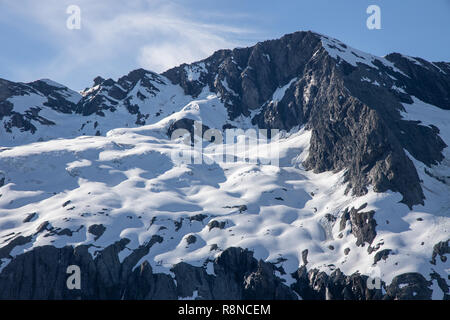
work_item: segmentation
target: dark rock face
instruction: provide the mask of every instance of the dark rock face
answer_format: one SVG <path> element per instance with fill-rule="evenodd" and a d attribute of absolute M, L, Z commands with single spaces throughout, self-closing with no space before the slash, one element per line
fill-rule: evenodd
<path fill-rule="evenodd" d="M 193 144 L 195 139 L 201 139 L 206 131 L 210 128 L 202 124 L 201 127 L 197 128 L 194 120 L 186 118 L 184 118 L 171 123 L 167 131 L 167 133 L 168 137 L 173 138 L 179 138 L 175 136 L 172 135 L 177 131 L 175 130 L 183 130 L 190 133 L 190 140 L 191 144 Z"/>
<path fill-rule="evenodd" d="M 28 243 L 32 240 L 32 236 L 23 237 L 25 236 L 19 236 L 17 237 L 16 237 L 5 246 L 3 246 L 0 250 L 0 260 L 4 258 L 6 258 L 10 257 L 10 252 L 17 246 L 23 245 Z M 0 262 L 0 267 L 1 265 L 1 260 Z"/>
<path fill-rule="evenodd" d="M 367 276 L 362 276 L 356 273 L 350 276 L 346 276 L 338 269 L 329 275 L 316 269 L 310 270 L 308 271 L 304 265 L 298 269 L 298 271 L 292 275 L 298 281 L 290 287 L 295 291 L 305 300 L 378 300 L 383 297 L 380 289 L 371 289 L 367 288 Z"/>
<path fill-rule="evenodd" d="M 450 291 L 449 286 L 444 278 L 441 277 L 438 273 L 434 271 L 430 275 L 431 279 L 436 281 L 439 287 L 442 291 L 444 293 L 443 300 L 450 300 L 450 296 L 449 293 Z"/>
<path fill-rule="evenodd" d="M 374 218 L 375 211 L 361 212 L 353 207 L 350 211 L 350 218 L 352 230 L 352 233 L 357 239 L 356 245 L 364 245 L 365 241 L 370 245 L 373 241 L 376 236 L 376 226 L 377 224 Z"/>
<path fill-rule="evenodd" d="M 96 224 L 89 226 L 88 231 L 88 232 L 94 235 L 95 236 L 94 240 L 96 240 L 102 236 L 106 229 L 102 224 Z"/>
<path fill-rule="evenodd" d="M 177 297 L 189 297 L 193 296 L 194 291 L 198 291 L 198 297 L 209 300 L 213 299 L 214 295 L 213 294 L 212 289 L 214 285 L 214 276 L 207 274 L 204 268 L 192 266 L 186 263 L 180 263 L 176 265 L 170 270 L 175 274 L 175 280 L 177 281 L 176 294 Z"/>
<path fill-rule="evenodd" d="M 223 99 L 232 119 L 242 114 L 247 115 L 249 111 L 258 108 L 269 99 L 277 88 L 286 84 L 294 77 L 301 73 L 309 59 L 320 45 L 320 39 L 314 34 L 310 32 L 298 32 L 284 36 L 278 40 L 272 40 L 259 43 L 253 47 L 218 51 L 208 58 L 192 65 L 185 64 L 162 73 L 175 84 L 181 85 L 186 93 L 195 97 L 200 93 L 203 87 L 208 86 L 211 91 L 219 93 Z M 189 81 L 187 69 L 199 69 L 200 64 L 204 65 L 198 80 Z M 228 83 L 226 87 L 223 82 Z"/>
<path fill-rule="evenodd" d="M 13 128 L 17 128 L 23 131 L 28 131 L 34 134 L 37 129 L 33 122 L 48 126 L 57 124 L 41 116 L 40 112 L 44 106 L 63 114 L 71 114 L 78 113 L 80 117 L 95 114 L 99 116 L 105 116 L 105 111 L 115 112 L 121 103 L 129 113 L 136 116 L 136 125 L 143 125 L 150 116 L 142 111 L 132 98 L 131 92 L 139 82 L 140 87 L 135 94 L 137 99 L 143 101 L 147 98 L 156 95 L 159 91 L 156 85 L 165 83 L 162 77 L 155 73 L 142 69 L 137 69 L 115 81 L 111 79 L 95 78 L 93 87 L 84 91 L 82 95 L 63 86 L 48 80 L 40 80 L 29 83 L 14 83 L 0 78 L 0 120 L 9 116 L 9 120 L 4 123 L 4 129 L 11 134 Z M 22 113 L 16 112 L 13 105 L 7 98 L 25 96 L 32 95 L 44 99 L 42 104 L 26 106 L 28 110 Z"/>
<path fill-rule="evenodd" d="M 305 300 L 410 300 L 427 300 L 431 299 L 432 291 L 429 287 L 433 284 L 418 273 L 408 273 L 397 276 L 393 279 L 391 284 L 388 287 L 383 281 L 380 286 L 386 290 L 386 294 L 383 295 L 381 288 L 372 288 L 367 286 L 368 281 L 368 277 L 356 273 L 349 276 L 344 275 L 338 268 L 329 275 L 316 269 L 308 271 L 305 266 L 301 266 L 293 276 L 297 281 L 290 287 L 294 290 Z M 431 276 L 439 280 L 440 284 L 444 293 L 448 292 L 448 287 L 445 281 L 437 273 Z M 444 299 L 448 296 L 444 294 Z"/>
<path fill-rule="evenodd" d="M 402 193 L 404 197 L 403 202 L 410 206 L 423 203 L 424 198 L 419 179 L 414 165 L 404 152 L 404 147 L 420 160 L 433 163 L 443 160 L 441 152 L 445 145 L 436 133 L 430 128 L 422 127 L 410 122 L 401 120 L 399 112 L 402 108 L 400 100 L 387 90 L 361 81 L 363 64 L 356 68 L 344 62 L 338 65 L 328 55 L 324 49 L 309 62 L 300 79 L 280 103 L 292 107 L 286 110 L 302 110 L 304 122 L 312 129 L 310 152 L 309 157 L 304 164 L 306 168 L 317 172 L 346 170 L 346 180 L 354 195 L 364 195 L 367 191 L 367 186 L 372 185 L 377 193 L 391 190 Z M 408 137 L 419 137 L 420 144 L 415 144 Z M 427 155 L 428 159 L 422 159 L 419 155 Z M 294 118 L 293 114 L 288 114 L 287 118 Z M 270 108 L 265 113 L 272 113 Z"/>
<path fill-rule="evenodd" d="M 135 96 L 142 101 L 149 97 L 157 95 L 160 90 L 155 86 L 158 84 L 165 85 L 164 80 L 158 74 L 142 69 L 137 69 L 122 77 L 115 81 L 112 79 L 105 79 L 98 77 L 94 79 L 94 87 L 86 93 L 76 106 L 75 112 L 85 116 L 95 114 L 101 116 L 105 116 L 105 111 L 115 112 L 119 106 L 119 103 L 123 104 L 130 114 L 136 115 L 136 125 L 144 125 L 146 120 L 151 116 L 142 111 L 137 104 L 133 102 L 131 92 L 139 83 L 140 87 Z"/>
<path fill-rule="evenodd" d="M 197 291 L 197 299 L 225 299 L 240 300 L 244 299 L 259 300 L 271 299 L 294 300 L 299 297 L 309 300 L 326 300 L 417 299 L 431 299 L 430 283 L 422 275 L 414 273 L 405 274 L 395 277 L 391 285 L 381 284 L 386 290 L 384 297 L 380 289 L 367 288 L 367 277 L 356 273 L 347 277 L 338 268 L 329 275 L 316 269 L 307 270 L 305 265 L 301 267 L 292 276 L 297 281 L 288 288 L 275 274 L 276 267 L 272 264 L 256 260 L 250 251 L 239 248 L 229 248 L 222 252 L 213 262 L 214 274 L 207 274 L 205 267 L 195 267 L 185 263 L 175 264 L 171 270 L 175 276 L 175 280 L 167 274 L 155 274 L 147 260 L 135 268 L 139 260 L 146 255 L 154 244 L 163 241 L 159 236 L 154 236 L 149 242 L 136 249 L 121 262 L 117 256 L 129 244 L 129 239 L 123 239 L 95 253 L 93 259 L 86 246 L 56 248 L 51 246 L 38 247 L 14 258 L 0 273 L 0 299 L 174 299 L 190 297 Z M 78 265 L 81 271 L 81 289 L 69 290 L 66 284 L 68 276 L 66 270 L 69 265 Z M 433 279 L 438 279 L 445 292 L 446 283 L 435 275 Z M 5 257 L 9 254 L 5 251 L 0 257 Z"/>
<path fill-rule="evenodd" d="M 147 244 L 133 251 L 121 264 L 117 254 L 124 249 L 129 240 L 122 239 L 98 252 L 94 260 L 89 253 L 87 246 L 57 248 L 50 246 L 38 247 L 13 259 L 2 271 L 0 275 L 0 299 L 119 299 L 123 294 L 128 278 L 139 259 L 146 255 L 153 244 L 163 240 L 155 235 Z M 66 270 L 69 265 L 78 265 L 81 270 L 81 290 L 68 290 L 66 284 L 67 275 Z"/>
<path fill-rule="evenodd" d="M 361 211 L 368 205 L 364 203 L 359 209 L 353 208 L 351 210 L 345 209 L 341 217 L 340 224 L 340 231 L 344 230 L 348 220 L 350 223 L 352 233 L 357 239 L 356 245 L 360 246 L 364 246 L 366 242 L 371 245 L 376 236 L 376 220 L 374 219 L 375 211 L 371 211 L 365 212 Z"/>
<path fill-rule="evenodd" d="M 248 300 L 263 300 L 267 299 L 272 300 L 297 300 L 296 295 L 286 286 L 279 279 L 274 276 L 274 266 L 259 260 L 257 270 L 248 275 L 244 280 L 245 284 L 243 294 L 243 299 Z"/>
<path fill-rule="evenodd" d="M 220 222 L 216 220 L 213 220 L 208 223 L 209 230 L 211 230 L 215 228 L 224 229 L 226 224 L 226 222 L 224 221 L 220 221 Z"/>
<path fill-rule="evenodd" d="M 302 261 L 304 266 L 305 266 L 309 263 L 308 262 L 307 258 L 309 250 L 307 249 L 306 249 L 302 251 Z"/>
<path fill-rule="evenodd" d="M 400 74 L 400 84 L 402 84 L 408 94 L 413 95 L 426 102 L 448 110 L 450 109 L 450 76 L 448 63 L 432 63 L 420 58 L 414 58 L 412 59 L 398 53 L 393 53 L 386 56 L 386 59 L 390 61 L 405 74 L 409 77 Z"/>
<path fill-rule="evenodd" d="M 12 103 L 6 100 L 16 96 L 18 97 L 31 95 L 35 95 L 44 99 L 43 105 L 61 113 L 71 114 L 75 108 L 78 94 L 66 87 L 55 84 L 47 80 L 39 80 L 29 83 L 17 83 L 0 79 L 0 121 L 5 117 L 9 117 L 9 120 L 4 122 L 4 130 L 10 134 L 13 128 L 17 128 L 23 131 L 34 133 L 37 128 L 31 121 L 35 121 L 43 125 L 55 125 L 55 123 L 39 115 L 42 109 L 41 105 L 32 105 L 27 106 L 28 110 L 23 113 L 16 112 Z M 72 100 L 67 98 L 72 96 Z"/>
<path fill-rule="evenodd" d="M 410 207 L 417 204 L 423 204 L 424 196 L 415 167 L 403 150 L 408 150 L 414 157 L 428 165 L 440 162 L 443 158 L 442 151 L 446 146 L 439 136 L 436 128 L 427 127 L 415 122 L 402 120 L 400 113 L 403 108 L 402 103 L 413 103 L 410 94 L 443 108 L 448 108 L 450 104 L 448 96 L 450 77 L 439 69 L 438 65 L 424 62 L 422 66 L 418 66 L 406 59 L 392 55 L 387 57 L 399 70 L 394 69 L 378 60 L 373 61 L 373 67 L 362 63 L 355 67 L 342 60 L 337 60 L 331 57 L 322 43 L 320 35 L 310 32 L 298 32 L 284 36 L 278 40 L 265 41 L 249 48 L 219 51 L 210 57 L 198 63 L 177 67 L 164 73 L 173 83 L 181 85 L 187 94 L 197 96 L 206 85 L 212 91 L 219 94 L 227 107 L 231 119 L 243 114 L 248 115 L 250 110 L 261 108 L 261 112 L 251 120 L 261 128 L 268 128 L 289 130 L 296 126 L 306 125 L 312 132 L 309 157 L 304 164 L 305 168 L 317 172 L 346 170 L 346 181 L 353 194 L 358 196 L 366 194 L 368 185 L 372 185 L 376 192 L 394 191 L 403 194 L 403 202 Z M 281 101 L 271 101 L 273 91 L 290 83 Z M 196 68 L 201 70 L 198 79 L 190 81 L 187 70 Z M 368 78 L 383 85 L 376 85 L 361 79 Z M 347 47 L 338 41 L 332 40 L 336 47 Z M 406 88 L 406 94 L 395 88 Z M 439 64 L 445 71 L 448 64 Z M 428 85 L 423 87 L 425 81 Z"/>
<path fill-rule="evenodd" d="M 343 231 L 346 227 L 347 221 L 351 220 L 350 219 L 349 211 L 348 208 L 346 208 L 343 213 L 340 220 L 340 227 L 339 231 Z"/>
<path fill-rule="evenodd" d="M 176 284 L 170 276 L 165 274 L 154 274 L 149 263 L 145 260 L 138 268 L 132 269 L 140 259 L 147 254 L 152 245 L 163 240 L 155 235 L 149 243 L 135 250 L 120 263 L 118 253 L 124 249 L 129 240 L 123 239 L 97 253 L 94 259 L 89 255 L 87 246 L 57 248 L 50 246 L 39 247 L 17 257 L 8 264 L 0 274 L 0 299 L 174 299 L 192 296 L 194 291 L 198 291 L 199 299 L 243 299 L 248 298 L 275 299 L 296 299 L 295 294 L 274 275 L 273 265 L 257 261 L 249 251 L 236 248 L 231 248 L 223 252 L 221 256 L 214 261 L 214 270 L 216 275 L 209 275 L 204 268 L 196 267 L 183 263 L 175 265 L 172 270 L 175 274 Z M 81 270 L 81 290 L 68 290 L 66 284 L 66 270 L 69 265 L 78 265 Z"/>
<path fill-rule="evenodd" d="M 428 281 L 421 274 L 417 273 L 407 273 L 398 276 L 394 278 L 390 286 L 387 287 L 386 293 L 385 300 L 427 300 L 431 299 L 432 291 L 429 287 L 432 283 Z"/>
<path fill-rule="evenodd" d="M 67 95 L 69 94 L 78 98 L 79 95 L 66 87 L 58 84 L 53 84 L 45 80 L 37 80 L 26 85 L 31 87 L 44 96 L 49 100 L 43 104 L 47 106 L 54 110 L 59 112 L 68 114 L 72 113 L 75 108 L 76 102 L 67 99 Z"/>
<path fill-rule="evenodd" d="M 431 263 L 435 265 L 436 263 L 436 257 L 439 256 L 441 261 L 444 262 L 448 261 L 447 260 L 446 254 L 450 254 L 450 245 L 449 247 L 450 238 L 449 240 L 443 241 L 438 243 L 434 245 L 432 256 Z"/>
<path fill-rule="evenodd" d="M 207 217 L 208 219 L 208 216 L 204 214 L 199 214 L 195 215 L 189 218 L 190 222 L 194 221 L 203 222 Z"/>
<path fill-rule="evenodd" d="M 186 241 L 188 245 L 193 244 L 197 241 L 197 240 L 196 236 L 192 235 L 189 235 L 186 239 Z"/>
<path fill-rule="evenodd" d="M 154 274 L 150 265 L 146 260 L 139 266 L 141 267 L 135 269 L 128 280 L 124 290 L 123 299 L 128 300 L 173 300 L 177 299 L 177 291 L 176 286 L 173 280 L 169 275 L 163 274 Z"/>
<path fill-rule="evenodd" d="M 35 212 L 28 214 L 24 220 L 21 222 L 26 223 L 32 221 L 37 217 L 37 213 Z"/>
<path fill-rule="evenodd" d="M 191 266 L 185 263 L 181 263 L 174 266 L 173 270 L 177 284 L 177 293 L 179 297 L 187 297 L 192 296 L 193 291 L 197 291 L 200 299 L 231 299 L 235 300 L 250 299 L 276 299 L 293 300 L 297 298 L 293 292 L 278 279 L 274 274 L 274 268 L 272 264 L 267 263 L 254 259 L 251 252 L 237 248 L 229 248 L 222 253 L 214 262 L 214 268 L 215 276 L 207 274 L 204 268 Z"/>
<path fill-rule="evenodd" d="M 389 257 L 389 253 L 390 255 L 392 251 L 391 249 L 385 249 L 376 253 L 374 257 L 374 264 L 375 264 L 382 259 L 385 260 Z"/>

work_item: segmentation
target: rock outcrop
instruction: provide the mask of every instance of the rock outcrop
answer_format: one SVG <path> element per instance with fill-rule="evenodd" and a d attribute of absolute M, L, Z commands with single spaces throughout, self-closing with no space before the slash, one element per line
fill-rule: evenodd
<path fill-rule="evenodd" d="M 33 121 L 42 125 L 50 126 L 56 123 L 40 115 L 41 108 L 47 107 L 59 113 L 66 114 L 70 114 L 75 110 L 77 102 L 82 98 L 80 94 L 66 87 L 49 80 L 39 80 L 28 83 L 16 83 L 4 79 L 0 79 L 0 120 L 9 119 L 3 123 L 3 128 L 7 133 L 11 133 L 14 127 L 23 132 L 36 133 L 36 127 L 33 123 Z M 8 100 L 15 97 L 23 98 L 23 101 L 16 102 L 21 104 L 20 108 L 26 107 L 27 111 L 18 110 L 14 103 Z M 30 97 L 34 97 L 34 99 L 27 99 Z"/>
<path fill-rule="evenodd" d="M 130 299 L 176 299 L 193 297 L 197 291 L 197 299 L 267 300 L 295 300 L 299 297 L 308 300 L 361 300 L 384 299 L 431 299 L 431 283 L 420 274 L 412 273 L 397 276 L 389 286 L 381 282 L 387 293 L 383 295 L 381 288 L 371 288 L 367 286 L 368 277 L 357 273 L 347 276 L 337 269 L 329 275 L 316 269 L 307 270 L 306 266 L 302 266 L 292 275 L 295 281 L 291 286 L 287 286 L 282 279 L 275 275 L 276 267 L 272 264 L 254 258 L 252 252 L 239 248 L 229 248 L 224 251 L 212 262 L 214 274 L 207 273 L 205 267 L 197 267 L 184 263 L 175 264 L 171 270 L 175 278 L 167 274 L 154 273 L 149 262 L 145 260 L 138 265 L 139 261 L 147 254 L 152 246 L 163 239 L 155 235 L 148 243 L 135 250 L 121 261 L 118 254 L 124 250 L 129 240 L 124 238 L 95 253 L 93 258 L 87 246 L 57 248 L 52 246 L 37 247 L 30 251 L 17 256 L 4 267 L 0 273 L 0 299 Z M 67 268 L 73 264 L 80 268 L 81 288 L 72 290 L 67 288 Z M 446 285 L 445 280 L 441 284 Z"/>
<path fill-rule="evenodd" d="M 416 122 L 403 120 L 400 113 L 403 109 L 402 103 L 411 103 L 413 94 L 427 102 L 443 108 L 450 108 L 450 102 L 448 97 L 450 76 L 440 70 L 438 66 L 424 61 L 420 66 L 396 55 L 389 55 L 387 60 L 377 59 L 353 65 L 342 59 L 330 55 L 330 49 L 342 52 L 351 49 L 341 42 L 310 32 L 297 32 L 278 39 L 259 43 L 253 47 L 219 51 L 203 61 L 189 65 L 182 65 L 164 73 L 173 83 L 182 86 L 186 93 L 195 97 L 205 86 L 220 95 L 228 109 L 231 120 L 240 115 L 248 116 L 251 110 L 261 110 L 251 121 L 260 127 L 286 130 L 305 125 L 312 131 L 310 154 L 303 166 L 317 172 L 346 170 L 346 180 L 354 195 L 366 195 L 368 186 L 373 186 L 376 192 L 394 191 L 403 194 L 403 202 L 409 206 L 423 204 L 424 196 L 416 169 L 404 150 L 427 165 L 435 164 L 443 160 L 442 151 L 446 146 L 440 137 L 437 128 L 423 126 Z M 273 99 L 273 93 L 283 87 L 285 91 L 277 100 Z M 190 80 L 189 73 L 195 69 L 200 76 Z M 421 85 L 425 82 L 432 88 L 431 93 Z M 350 51 L 357 58 L 357 53 Z"/>

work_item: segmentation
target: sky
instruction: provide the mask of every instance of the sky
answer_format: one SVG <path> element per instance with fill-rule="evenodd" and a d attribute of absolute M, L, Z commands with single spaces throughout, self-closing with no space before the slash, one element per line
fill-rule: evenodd
<path fill-rule="evenodd" d="M 162 72 L 176 65 L 193 62 L 207 57 L 219 49 L 249 46 L 264 40 L 278 38 L 284 34 L 302 30 L 311 30 L 334 37 L 355 48 L 380 56 L 393 52 L 397 52 L 434 61 L 450 61 L 450 0 L 419 1 L 363 0 L 228 0 L 224 1 L 198 0 L 0 0 L 0 77 L 13 81 L 28 82 L 43 78 L 48 78 L 78 90 L 91 86 L 93 79 L 97 76 L 116 79 L 132 70 L 142 67 L 157 72 Z M 365 24 L 370 15 L 366 11 L 369 5 L 378 5 L 381 10 L 381 29 L 369 30 Z M 66 9 L 73 4 L 80 8 L 80 29 L 68 29 L 67 21 L 71 16 Z"/>

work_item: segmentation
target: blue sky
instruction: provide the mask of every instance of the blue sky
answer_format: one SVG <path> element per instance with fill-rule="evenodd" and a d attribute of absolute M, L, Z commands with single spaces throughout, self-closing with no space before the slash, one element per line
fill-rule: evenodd
<path fill-rule="evenodd" d="M 353 47 L 381 56 L 394 51 L 435 61 L 450 61 L 450 0 L 419 1 L 365 0 L 282 0 L 278 1 L 230 0 L 223 1 L 201 0 L 43 0 L 0 0 L 0 78 L 25 82 L 43 78 L 49 78 L 78 90 L 91 85 L 92 79 L 98 75 L 115 78 L 141 67 L 160 72 L 183 62 L 191 62 L 207 57 L 217 49 L 251 45 L 261 40 L 277 38 L 284 34 L 300 30 L 312 30 L 337 38 Z M 366 26 L 367 16 L 366 9 L 371 3 L 381 7 L 381 30 L 369 30 Z M 81 30 L 69 30 L 66 26 L 67 15 L 66 10 L 69 5 L 78 5 L 81 10 Z"/>

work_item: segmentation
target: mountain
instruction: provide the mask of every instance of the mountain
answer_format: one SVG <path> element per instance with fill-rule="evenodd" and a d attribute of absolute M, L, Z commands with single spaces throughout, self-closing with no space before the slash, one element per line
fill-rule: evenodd
<path fill-rule="evenodd" d="M 155 299 L 159 298 L 250 299 L 448 299 L 448 265 L 450 216 L 450 63 L 432 62 L 395 53 L 380 58 L 360 51 L 329 37 L 312 32 L 298 32 L 260 43 L 252 47 L 218 51 L 202 61 L 178 66 L 159 75 L 139 68 L 116 80 L 97 77 L 92 86 L 79 93 L 46 79 L 24 84 L 0 79 L 0 120 L 4 129 L 0 139 L 0 267 L 0 298 L 98 298 Z M 235 162 L 220 161 L 182 164 L 174 162 L 173 155 L 189 146 L 169 137 L 177 128 L 195 132 L 194 121 L 200 121 L 205 129 L 278 129 L 282 131 L 271 144 L 279 153 L 279 166 L 259 163 L 254 143 L 248 154 L 239 154 Z M 75 264 L 82 269 L 82 290 L 71 291 L 66 288 L 66 267 Z M 206 143 L 200 154 L 203 159 L 212 159 L 218 150 Z M 367 278 L 381 277 L 382 288 L 370 289 Z"/>
<path fill-rule="evenodd" d="M 14 83 L 4 80 L 0 80 L 0 90 L 1 94 L 0 115 L 3 127 L 7 133 L 0 138 L 1 146 L 12 146 L 39 141 L 44 141 L 56 138 L 69 138 L 84 135 L 105 135 L 109 130 L 120 127 L 133 127 L 155 122 L 175 111 L 178 106 L 185 104 L 189 101 L 180 88 L 171 84 L 169 80 L 164 77 L 140 68 L 131 72 L 117 81 L 97 77 L 94 81 L 93 86 L 78 93 L 49 80 L 40 80 L 30 83 Z"/>

